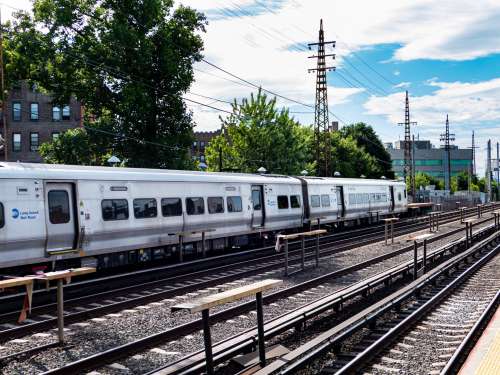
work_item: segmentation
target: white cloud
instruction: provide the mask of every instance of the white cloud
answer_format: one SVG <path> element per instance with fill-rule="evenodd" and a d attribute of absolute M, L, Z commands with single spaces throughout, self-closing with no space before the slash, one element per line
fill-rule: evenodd
<path fill-rule="evenodd" d="M 395 88 L 406 88 L 410 86 L 411 84 L 411 82 L 402 82 L 393 86 Z"/>
<path fill-rule="evenodd" d="M 392 73 L 396 76 L 399 76 L 400 75 L 400 71 L 396 70 Z"/>

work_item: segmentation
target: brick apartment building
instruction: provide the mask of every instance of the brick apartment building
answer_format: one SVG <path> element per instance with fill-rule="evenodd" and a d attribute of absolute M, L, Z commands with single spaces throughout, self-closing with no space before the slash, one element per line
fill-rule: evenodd
<path fill-rule="evenodd" d="M 220 130 L 215 131 L 207 131 L 195 132 L 194 135 L 195 139 L 190 149 L 190 153 L 193 159 L 198 161 L 206 164 L 205 149 L 208 145 L 211 140 L 212 139 L 220 134 Z"/>
<path fill-rule="evenodd" d="M 4 128 L 0 115 L 0 133 L 7 144 L 7 161 L 38 162 L 43 162 L 38 150 L 41 144 L 52 140 L 65 131 L 82 125 L 82 105 L 72 98 L 68 104 L 60 106 L 53 105 L 51 96 L 40 92 L 36 87 L 31 87 L 27 82 L 22 81 L 11 90 L 6 101 L 7 136 L 4 136 Z M 5 160 L 5 152 L 0 150 L 0 160 Z"/>

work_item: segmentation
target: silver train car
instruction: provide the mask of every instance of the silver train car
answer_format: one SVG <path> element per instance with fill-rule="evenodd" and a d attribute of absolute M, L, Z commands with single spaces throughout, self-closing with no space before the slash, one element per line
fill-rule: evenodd
<path fill-rule="evenodd" d="M 201 238 L 205 235 L 207 251 L 245 245 L 250 241 L 282 231 L 299 229 L 320 219 L 322 224 L 350 222 L 376 216 L 381 217 L 405 212 L 407 204 L 405 185 L 400 181 L 339 178 L 295 177 L 285 176 L 142 169 L 15 163 L 0 163 L 0 269 L 41 264 L 54 265 L 70 261 L 74 264 L 96 265 L 101 268 L 165 258 L 177 254 L 181 240 L 187 251 L 198 251 Z"/>

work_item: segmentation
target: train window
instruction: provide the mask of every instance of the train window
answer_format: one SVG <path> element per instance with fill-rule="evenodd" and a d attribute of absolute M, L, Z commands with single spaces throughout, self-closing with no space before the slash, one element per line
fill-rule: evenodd
<path fill-rule="evenodd" d="M 288 196 L 284 195 L 282 195 L 277 197 L 278 204 L 278 208 L 281 209 L 288 209 L 289 207 L 289 205 Z"/>
<path fill-rule="evenodd" d="M 242 200 L 240 196 L 228 196 L 227 199 L 227 206 L 228 212 L 242 212 Z"/>
<path fill-rule="evenodd" d="M 196 197 L 192 198 L 186 198 L 186 210 L 188 215 L 199 215 L 204 214 L 204 199 L 200 197 Z"/>
<path fill-rule="evenodd" d="M 321 201 L 322 207 L 330 207 L 330 199 L 329 195 L 325 194 L 327 195 L 321 195 Z"/>
<path fill-rule="evenodd" d="M 129 217 L 128 201 L 125 199 L 106 199 L 101 201 L 102 215 L 104 221 L 127 220 Z"/>
<path fill-rule="evenodd" d="M 152 198 L 143 198 L 139 199 L 134 199 L 133 202 L 134 213 L 134 217 L 138 219 L 147 218 L 152 218 L 157 216 L 157 203 L 156 199 Z"/>
<path fill-rule="evenodd" d="M 315 207 L 314 208 L 320 207 L 320 196 L 318 195 L 311 195 L 311 207 Z"/>
<path fill-rule="evenodd" d="M 179 198 L 162 198 L 161 202 L 162 214 L 164 217 L 175 216 L 181 216 L 182 214 L 182 206 L 181 199 Z"/>
<path fill-rule="evenodd" d="M 406 189 L 404 189 L 404 196 L 406 199 L 407 196 Z"/>
<path fill-rule="evenodd" d="M 398 196 L 398 200 L 401 201 L 402 199 L 401 193 L 399 191 Z"/>
<path fill-rule="evenodd" d="M 49 220 L 53 224 L 64 224 L 70 222 L 70 215 L 69 196 L 66 190 L 51 190 L 48 194 Z"/>
<path fill-rule="evenodd" d="M 300 197 L 297 195 L 292 195 L 291 197 L 290 195 L 290 200 L 291 208 L 300 208 Z"/>
<path fill-rule="evenodd" d="M 2 203 L 0 203 L 0 228 L 2 228 L 5 224 L 4 211 L 4 207 Z"/>
<path fill-rule="evenodd" d="M 208 210 L 210 214 L 218 213 L 222 213 L 224 212 L 224 208 L 223 197 L 208 197 L 207 200 Z"/>
<path fill-rule="evenodd" d="M 261 210 L 261 191 L 259 190 L 252 190 L 252 195 L 253 209 L 256 210 Z"/>

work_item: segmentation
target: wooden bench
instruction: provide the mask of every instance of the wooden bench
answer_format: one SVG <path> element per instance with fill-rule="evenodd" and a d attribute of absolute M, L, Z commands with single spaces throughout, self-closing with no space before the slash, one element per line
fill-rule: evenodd
<path fill-rule="evenodd" d="M 33 279 L 45 283 L 47 290 L 50 286 L 50 281 L 57 281 L 57 308 L 58 330 L 58 338 L 60 344 L 64 344 L 64 300 L 63 291 L 64 281 L 69 284 L 72 278 L 96 272 L 96 269 L 91 267 L 83 267 L 81 268 L 71 269 L 60 271 L 49 272 L 33 276 Z"/>
<path fill-rule="evenodd" d="M 492 214 L 494 217 L 494 222 L 495 228 L 496 230 L 500 229 L 500 210 L 495 210 L 497 211 L 493 211 Z"/>
<path fill-rule="evenodd" d="M 301 239 L 301 270 L 303 271 L 305 268 L 305 237 L 309 237 L 316 236 L 315 253 L 316 267 L 319 267 L 319 236 L 323 234 L 327 233 L 327 231 L 323 229 L 318 229 L 310 231 L 285 235 L 278 235 L 276 239 L 276 251 L 280 251 L 281 247 L 281 242 L 284 241 L 284 252 L 285 274 L 287 276 L 289 276 L 288 268 L 289 264 L 288 259 L 288 241 L 299 238 Z"/>
<path fill-rule="evenodd" d="M 26 291 L 25 297 L 18 321 L 19 324 L 24 321 L 27 317 L 27 313 L 30 312 L 31 314 L 32 299 L 34 279 L 32 276 L 26 276 L 24 277 L 14 277 L 3 280 L 0 280 L 0 292 L 2 292 L 6 289 L 11 288 L 25 287 Z"/>
<path fill-rule="evenodd" d="M 264 367 L 266 363 L 264 340 L 264 320 L 263 315 L 262 292 L 270 289 L 282 284 L 282 280 L 268 279 L 223 292 L 203 297 L 190 302 L 186 302 L 175 305 L 170 309 L 173 311 L 186 310 L 191 313 L 202 312 L 207 375 L 214 374 L 213 363 L 212 343 L 211 341 L 210 326 L 209 309 L 221 305 L 239 300 L 252 295 L 256 295 L 257 322 L 258 334 L 259 357 L 261 366 Z"/>
<path fill-rule="evenodd" d="M 470 218 L 463 221 L 463 222 L 466 226 L 466 248 L 468 248 L 472 245 L 473 223 L 477 220 L 473 218 Z"/>
<path fill-rule="evenodd" d="M 434 212 L 431 212 L 429 215 L 429 230 L 431 233 L 434 232 L 438 232 L 439 230 L 439 226 L 440 212 L 438 211 Z"/>
<path fill-rule="evenodd" d="M 388 245 L 388 231 L 390 225 L 390 230 L 391 244 L 394 244 L 394 222 L 400 221 L 399 220 L 399 218 L 394 217 L 392 218 L 385 218 L 381 221 L 384 221 L 384 231 L 385 245 Z"/>

